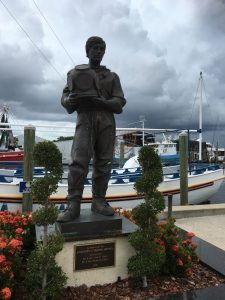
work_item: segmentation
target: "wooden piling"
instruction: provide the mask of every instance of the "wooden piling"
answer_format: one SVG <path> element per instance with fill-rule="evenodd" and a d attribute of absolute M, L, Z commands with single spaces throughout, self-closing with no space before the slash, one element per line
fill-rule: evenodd
<path fill-rule="evenodd" d="M 170 194 L 168 196 L 168 214 L 167 218 L 170 219 L 172 216 L 172 200 L 173 196 L 174 195 Z"/>
<path fill-rule="evenodd" d="M 31 125 L 29 125 L 24 128 L 24 162 L 23 177 L 23 181 L 28 183 L 32 181 L 33 179 L 33 170 L 34 168 L 33 153 L 35 142 L 35 129 L 36 128 Z M 32 200 L 31 193 L 27 192 L 23 193 L 22 210 L 24 212 L 31 212 L 32 210 Z"/>
<path fill-rule="evenodd" d="M 124 149 L 125 147 L 124 142 L 120 142 L 120 162 L 119 163 L 121 168 L 123 166 L 124 162 L 124 151 L 125 153 Z"/>
<path fill-rule="evenodd" d="M 186 132 L 182 132 L 179 136 L 179 140 L 180 160 L 180 205 L 188 205 L 188 136 Z"/>

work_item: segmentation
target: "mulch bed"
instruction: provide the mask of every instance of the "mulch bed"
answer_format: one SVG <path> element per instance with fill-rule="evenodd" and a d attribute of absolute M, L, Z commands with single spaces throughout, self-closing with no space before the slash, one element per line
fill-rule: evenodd
<path fill-rule="evenodd" d="M 90 287 L 84 285 L 77 287 L 67 287 L 59 299 L 62 300 L 115 300 L 140 300 L 149 299 L 149 297 L 155 297 L 155 298 L 164 296 L 171 294 L 179 293 L 195 289 L 199 289 L 207 287 L 218 286 L 221 284 L 225 284 L 225 277 L 221 275 L 201 264 L 194 265 L 192 274 L 188 277 L 183 277 L 163 276 L 152 279 L 148 281 L 149 288 L 145 289 L 141 288 L 141 281 L 130 279 L 123 280 L 115 283 L 103 285 L 97 285 Z"/>

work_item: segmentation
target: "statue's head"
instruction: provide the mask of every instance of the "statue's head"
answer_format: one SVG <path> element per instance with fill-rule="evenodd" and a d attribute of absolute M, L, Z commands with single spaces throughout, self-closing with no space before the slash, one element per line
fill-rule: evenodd
<path fill-rule="evenodd" d="M 96 36 L 92 36 L 87 40 L 85 48 L 86 48 L 86 52 L 87 56 L 90 60 L 96 60 L 101 62 L 102 59 L 104 55 L 106 47 L 106 44 L 104 40 L 100 37 Z"/>
<path fill-rule="evenodd" d="M 86 41 L 86 45 L 85 47 L 86 49 L 86 53 L 88 57 L 88 53 L 91 47 L 92 47 L 96 44 L 101 44 L 103 47 L 105 51 L 106 47 L 106 44 L 104 40 L 100 37 L 96 36 L 93 36 L 87 39 L 89 40 Z"/>

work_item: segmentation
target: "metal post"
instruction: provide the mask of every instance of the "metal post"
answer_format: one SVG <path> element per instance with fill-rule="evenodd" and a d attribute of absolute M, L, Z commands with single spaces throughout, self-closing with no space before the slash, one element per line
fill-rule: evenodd
<path fill-rule="evenodd" d="M 145 144 L 145 120 L 146 122 L 145 117 L 144 115 L 140 115 L 139 119 L 140 119 L 141 124 L 142 122 L 142 146 L 146 145 Z"/>
<path fill-rule="evenodd" d="M 188 139 L 187 134 L 186 132 L 182 132 L 179 136 L 179 140 L 180 156 L 180 205 L 188 205 Z"/>
<path fill-rule="evenodd" d="M 168 194 L 168 218 L 169 220 L 172 216 L 172 201 L 173 195 L 172 194 Z"/>
<path fill-rule="evenodd" d="M 25 182 L 29 182 L 33 180 L 33 170 L 34 166 L 33 157 L 33 153 L 35 141 L 35 129 L 36 128 L 31 125 L 29 125 L 24 128 L 24 162 L 23 179 Z M 31 212 L 32 210 L 32 200 L 31 193 L 23 193 L 22 211 L 25 212 Z"/>

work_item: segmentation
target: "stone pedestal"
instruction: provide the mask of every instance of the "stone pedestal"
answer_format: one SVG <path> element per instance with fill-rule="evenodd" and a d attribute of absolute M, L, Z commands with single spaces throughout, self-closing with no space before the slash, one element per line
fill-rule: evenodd
<path fill-rule="evenodd" d="M 119 279 L 117 278 L 124 279 L 128 277 L 127 267 L 128 259 L 136 253 L 128 241 L 128 235 L 136 230 L 137 226 L 129 221 L 128 219 L 118 215 L 115 215 L 111 217 L 105 217 L 97 214 L 93 214 L 90 210 L 82 210 L 80 218 L 73 222 L 62 224 L 57 224 L 57 227 L 64 236 L 66 241 L 63 250 L 57 254 L 56 260 L 68 277 L 67 286 L 78 286 L 84 284 L 91 286 L 97 284 L 103 284 L 115 282 Z"/>

